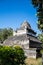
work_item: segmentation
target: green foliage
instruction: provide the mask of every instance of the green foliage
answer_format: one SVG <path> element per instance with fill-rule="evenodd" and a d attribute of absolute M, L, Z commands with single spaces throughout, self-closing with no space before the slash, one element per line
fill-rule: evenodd
<path fill-rule="evenodd" d="M 8 37 L 13 35 L 13 29 L 11 28 L 7 29 L 7 28 L 3 29 L 0 29 L 0 41 L 2 44 L 4 40 L 8 38 Z"/>
<path fill-rule="evenodd" d="M 43 51 L 43 34 L 39 34 L 38 37 L 38 38 L 42 43 L 41 48 L 42 46 L 41 54 Z"/>
<path fill-rule="evenodd" d="M 43 44 L 43 34 L 38 34 L 38 38 Z"/>
<path fill-rule="evenodd" d="M 23 49 L 18 46 L 15 46 L 14 48 L 16 53 L 16 57 L 18 64 L 21 64 L 19 63 L 24 64 L 24 62 L 25 58 Z M 18 61 L 18 59 L 19 59 L 19 60 Z"/>
<path fill-rule="evenodd" d="M 43 30 L 43 0 L 32 0 L 32 3 L 35 8 L 36 8 L 38 20 L 38 24 L 37 22 L 38 28 L 39 30 Z"/>
<path fill-rule="evenodd" d="M 35 8 L 36 6 L 37 8 L 38 4 L 37 0 L 32 0 L 32 3 Z"/>
<path fill-rule="evenodd" d="M 23 65 L 24 63 L 25 57 L 23 49 L 18 46 L 19 47 L 14 47 L 4 46 L 0 46 L 0 65 L 21 65 L 19 64 Z"/>
<path fill-rule="evenodd" d="M 35 8 L 36 8 L 38 21 L 37 24 L 39 30 L 42 31 L 42 34 L 38 36 L 39 40 L 43 43 L 43 4 L 43 0 L 32 0 L 32 3 Z M 43 45 L 42 43 L 42 51 L 43 49 Z"/>

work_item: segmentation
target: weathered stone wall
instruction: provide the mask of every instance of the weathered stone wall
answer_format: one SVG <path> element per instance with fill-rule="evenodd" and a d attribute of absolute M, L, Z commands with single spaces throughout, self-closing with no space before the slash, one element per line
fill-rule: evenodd
<path fill-rule="evenodd" d="M 20 40 L 15 40 L 13 44 L 14 45 L 18 45 L 24 49 L 29 49 L 29 40 L 19 41 Z"/>
<path fill-rule="evenodd" d="M 24 50 L 25 54 L 28 58 L 36 58 L 37 53 L 36 52 L 36 48 L 30 48 L 32 49 L 29 49 L 25 50 L 27 49 Z"/>
<path fill-rule="evenodd" d="M 17 32 L 14 31 L 13 34 L 13 36 L 18 35 L 26 34 L 26 30 L 25 29 L 23 30 L 17 30 Z"/>

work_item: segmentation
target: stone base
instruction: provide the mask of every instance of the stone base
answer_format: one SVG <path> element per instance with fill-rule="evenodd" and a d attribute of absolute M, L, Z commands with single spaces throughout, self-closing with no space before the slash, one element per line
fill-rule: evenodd
<path fill-rule="evenodd" d="M 28 48 L 30 49 L 25 49 L 24 51 L 26 56 L 29 58 L 36 58 L 37 56 L 36 48 Z"/>

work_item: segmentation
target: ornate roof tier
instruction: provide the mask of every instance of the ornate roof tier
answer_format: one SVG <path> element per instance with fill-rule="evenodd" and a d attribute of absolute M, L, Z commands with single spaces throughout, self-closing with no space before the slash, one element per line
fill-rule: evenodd
<path fill-rule="evenodd" d="M 29 23 L 25 20 L 21 25 L 20 28 L 25 28 L 25 26 L 30 29 L 31 29 L 31 27 Z"/>
<path fill-rule="evenodd" d="M 17 30 L 22 30 L 27 29 L 27 31 L 29 31 L 31 33 L 36 34 L 36 32 L 34 32 L 34 29 L 33 31 L 29 23 L 25 20 L 20 26 L 21 27 Z"/>
<path fill-rule="evenodd" d="M 12 36 L 5 40 L 4 42 L 3 45 L 8 45 L 8 46 L 11 46 L 15 44 L 15 41 L 18 41 L 19 42 L 19 41 L 25 41 L 25 40 L 29 40 L 33 42 L 36 42 L 36 44 L 40 44 L 41 42 L 35 37 L 30 35 L 26 35 L 26 34 L 24 34 L 19 36 Z M 16 44 L 18 44 L 17 42 Z M 34 44 L 35 44 L 35 43 Z"/>

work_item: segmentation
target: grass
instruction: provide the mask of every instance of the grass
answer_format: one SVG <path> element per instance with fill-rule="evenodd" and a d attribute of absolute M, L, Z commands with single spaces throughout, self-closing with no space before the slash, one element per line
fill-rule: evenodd
<path fill-rule="evenodd" d="M 25 61 L 26 65 L 42 65 L 42 61 L 41 58 L 35 59 L 31 58 L 27 58 Z"/>

